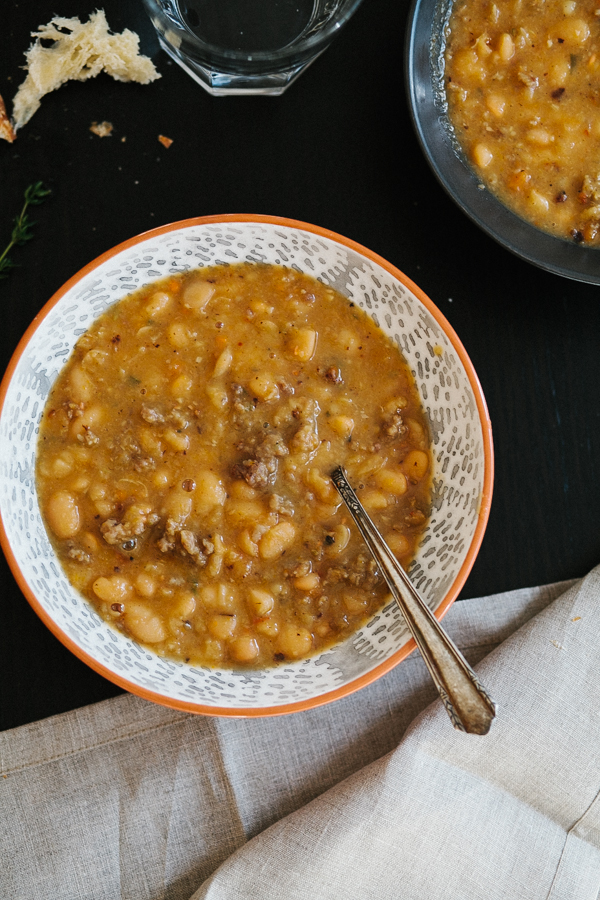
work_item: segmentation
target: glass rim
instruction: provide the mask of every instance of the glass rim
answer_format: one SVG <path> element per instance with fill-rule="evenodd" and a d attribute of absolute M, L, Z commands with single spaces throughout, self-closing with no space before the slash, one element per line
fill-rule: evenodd
<path fill-rule="evenodd" d="M 347 22 L 364 0 L 343 0 L 343 11 L 325 25 L 322 29 L 306 38 L 295 39 L 278 50 L 244 51 L 232 51 L 200 39 L 182 19 L 180 24 L 171 19 L 157 0 L 143 0 L 144 4 L 153 24 L 155 15 L 170 25 L 169 30 L 174 32 L 182 41 L 177 50 L 188 53 L 192 58 L 196 55 L 187 48 L 201 48 L 215 58 L 238 63 L 249 63 L 253 64 L 268 62 L 272 65 L 289 59 L 291 65 L 295 57 L 315 56 L 326 47 L 333 37 Z"/>

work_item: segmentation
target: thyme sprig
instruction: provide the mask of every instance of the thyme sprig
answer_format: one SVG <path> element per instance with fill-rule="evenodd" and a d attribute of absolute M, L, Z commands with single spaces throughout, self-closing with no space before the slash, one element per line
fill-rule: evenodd
<path fill-rule="evenodd" d="M 43 182 L 39 181 L 28 186 L 25 191 L 23 205 L 20 212 L 15 218 L 10 241 L 0 256 L 0 279 L 7 277 L 10 270 L 16 266 L 8 255 L 14 247 L 24 244 L 33 237 L 31 230 L 35 223 L 29 220 L 27 212 L 29 206 L 40 205 L 52 191 L 43 187 Z"/>

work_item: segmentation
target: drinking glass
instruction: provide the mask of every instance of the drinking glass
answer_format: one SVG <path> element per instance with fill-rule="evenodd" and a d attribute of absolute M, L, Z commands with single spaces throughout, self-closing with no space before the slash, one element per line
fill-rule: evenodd
<path fill-rule="evenodd" d="M 362 0 L 142 0 L 157 32 L 161 46 L 187 73 L 213 95 L 280 95 L 329 45 L 335 36 L 359 6 Z"/>

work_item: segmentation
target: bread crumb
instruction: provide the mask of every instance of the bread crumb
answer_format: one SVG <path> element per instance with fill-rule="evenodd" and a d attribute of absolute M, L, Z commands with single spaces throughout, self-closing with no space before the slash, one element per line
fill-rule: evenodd
<path fill-rule="evenodd" d="M 0 94 L 0 138 L 12 143 L 16 136 L 7 113 L 4 101 Z"/>
<path fill-rule="evenodd" d="M 158 139 L 163 146 L 167 148 L 168 148 L 172 145 L 173 141 L 173 140 L 165 136 L 159 134 Z"/>
<path fill-rule="evenodd" d="M 113 129 L 112 123 L 105 121 L 98 123 L 94 121 L 90 127 L 90 131 L 96 135 L 100 137 L 110 136 Z"/>
<path fill-rule="evenodd" d="M 117 81 L 133 81 L 146 84 L 161 77 L 149 57 L 139 55 L 139 36 L 126 28 L 121 34 L 110 34 L 104 10 L 98 10 L 91 14 L 88 21 L 82 24 L 78 18 L 55 17 L 31 36 L 36 39 L 26 53 L 27 67 L 27 77 L 18 90 L 13 103 L 13 123 L 15 131 L 27 123 L 39 107 L 41 98 L 69 80 L 83 81 L 96 76 L 103 70 Z M 52 46 L 44 46 L 42 42 L 53 41 Z"/>

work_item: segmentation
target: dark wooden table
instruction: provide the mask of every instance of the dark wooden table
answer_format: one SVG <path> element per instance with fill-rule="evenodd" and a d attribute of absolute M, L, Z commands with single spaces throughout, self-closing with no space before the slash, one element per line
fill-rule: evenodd
<path fill-rule="evenodd" d="M 53 191 L 51 197 L 34 211 L 35 237 L 12 255 L 19 264 L 0 285 L 0 362 L 4 370 L 25 328 L 54 292 L 86 263 L 123 240 L 159 225 L 194 216 L 231 212 L 280 215 L 318 224 L 362 243 L 392 262 L 418 283 L 450 320 L 471 356 L 486 395 L 494 428 L 496 477 L 491 517 L 481 551 L 461 596 L 472 597 L 579 576 L 600 561 L 599 511 L 600 505 L 600 289 L 544 273 L 506 252 L 481 233 L 445 195 L 424 161 L 411 126 L 405 95 L 402 52 L 408 8 L 395 0 L 366 0 L 333 45 L 280 98 L 212 98 L 159 49 L 140 0 L 107 0 L 103 5 L 113 31 L 128 27 L 140 33 L 143 50 L 153 58 L 163 78 L 148 86 L 119 83 L 103 75 L 85 83 L 71 82 L 49 95 L 13 145 L 0 141 L 0 244 L 4 247 L 27 184 L 40 180 Z M 10 728 L 118 694 L 120 690 L 81 663 L 54 638 L 29 607 L 2 558 L 0 608 L 0 729 Z M 56 14 L 84 18 L 96 7 L 79 0 L 36 0 L 4 7 L 0 91 L 9 105 L 23 76 L 21 69 L 32 31 Z M 89 131 L 92 121 L 112 121 L 113 135 L 101 139 Z M 158 142 L 159 133 L 174 140 L 168 150 Z"/>

